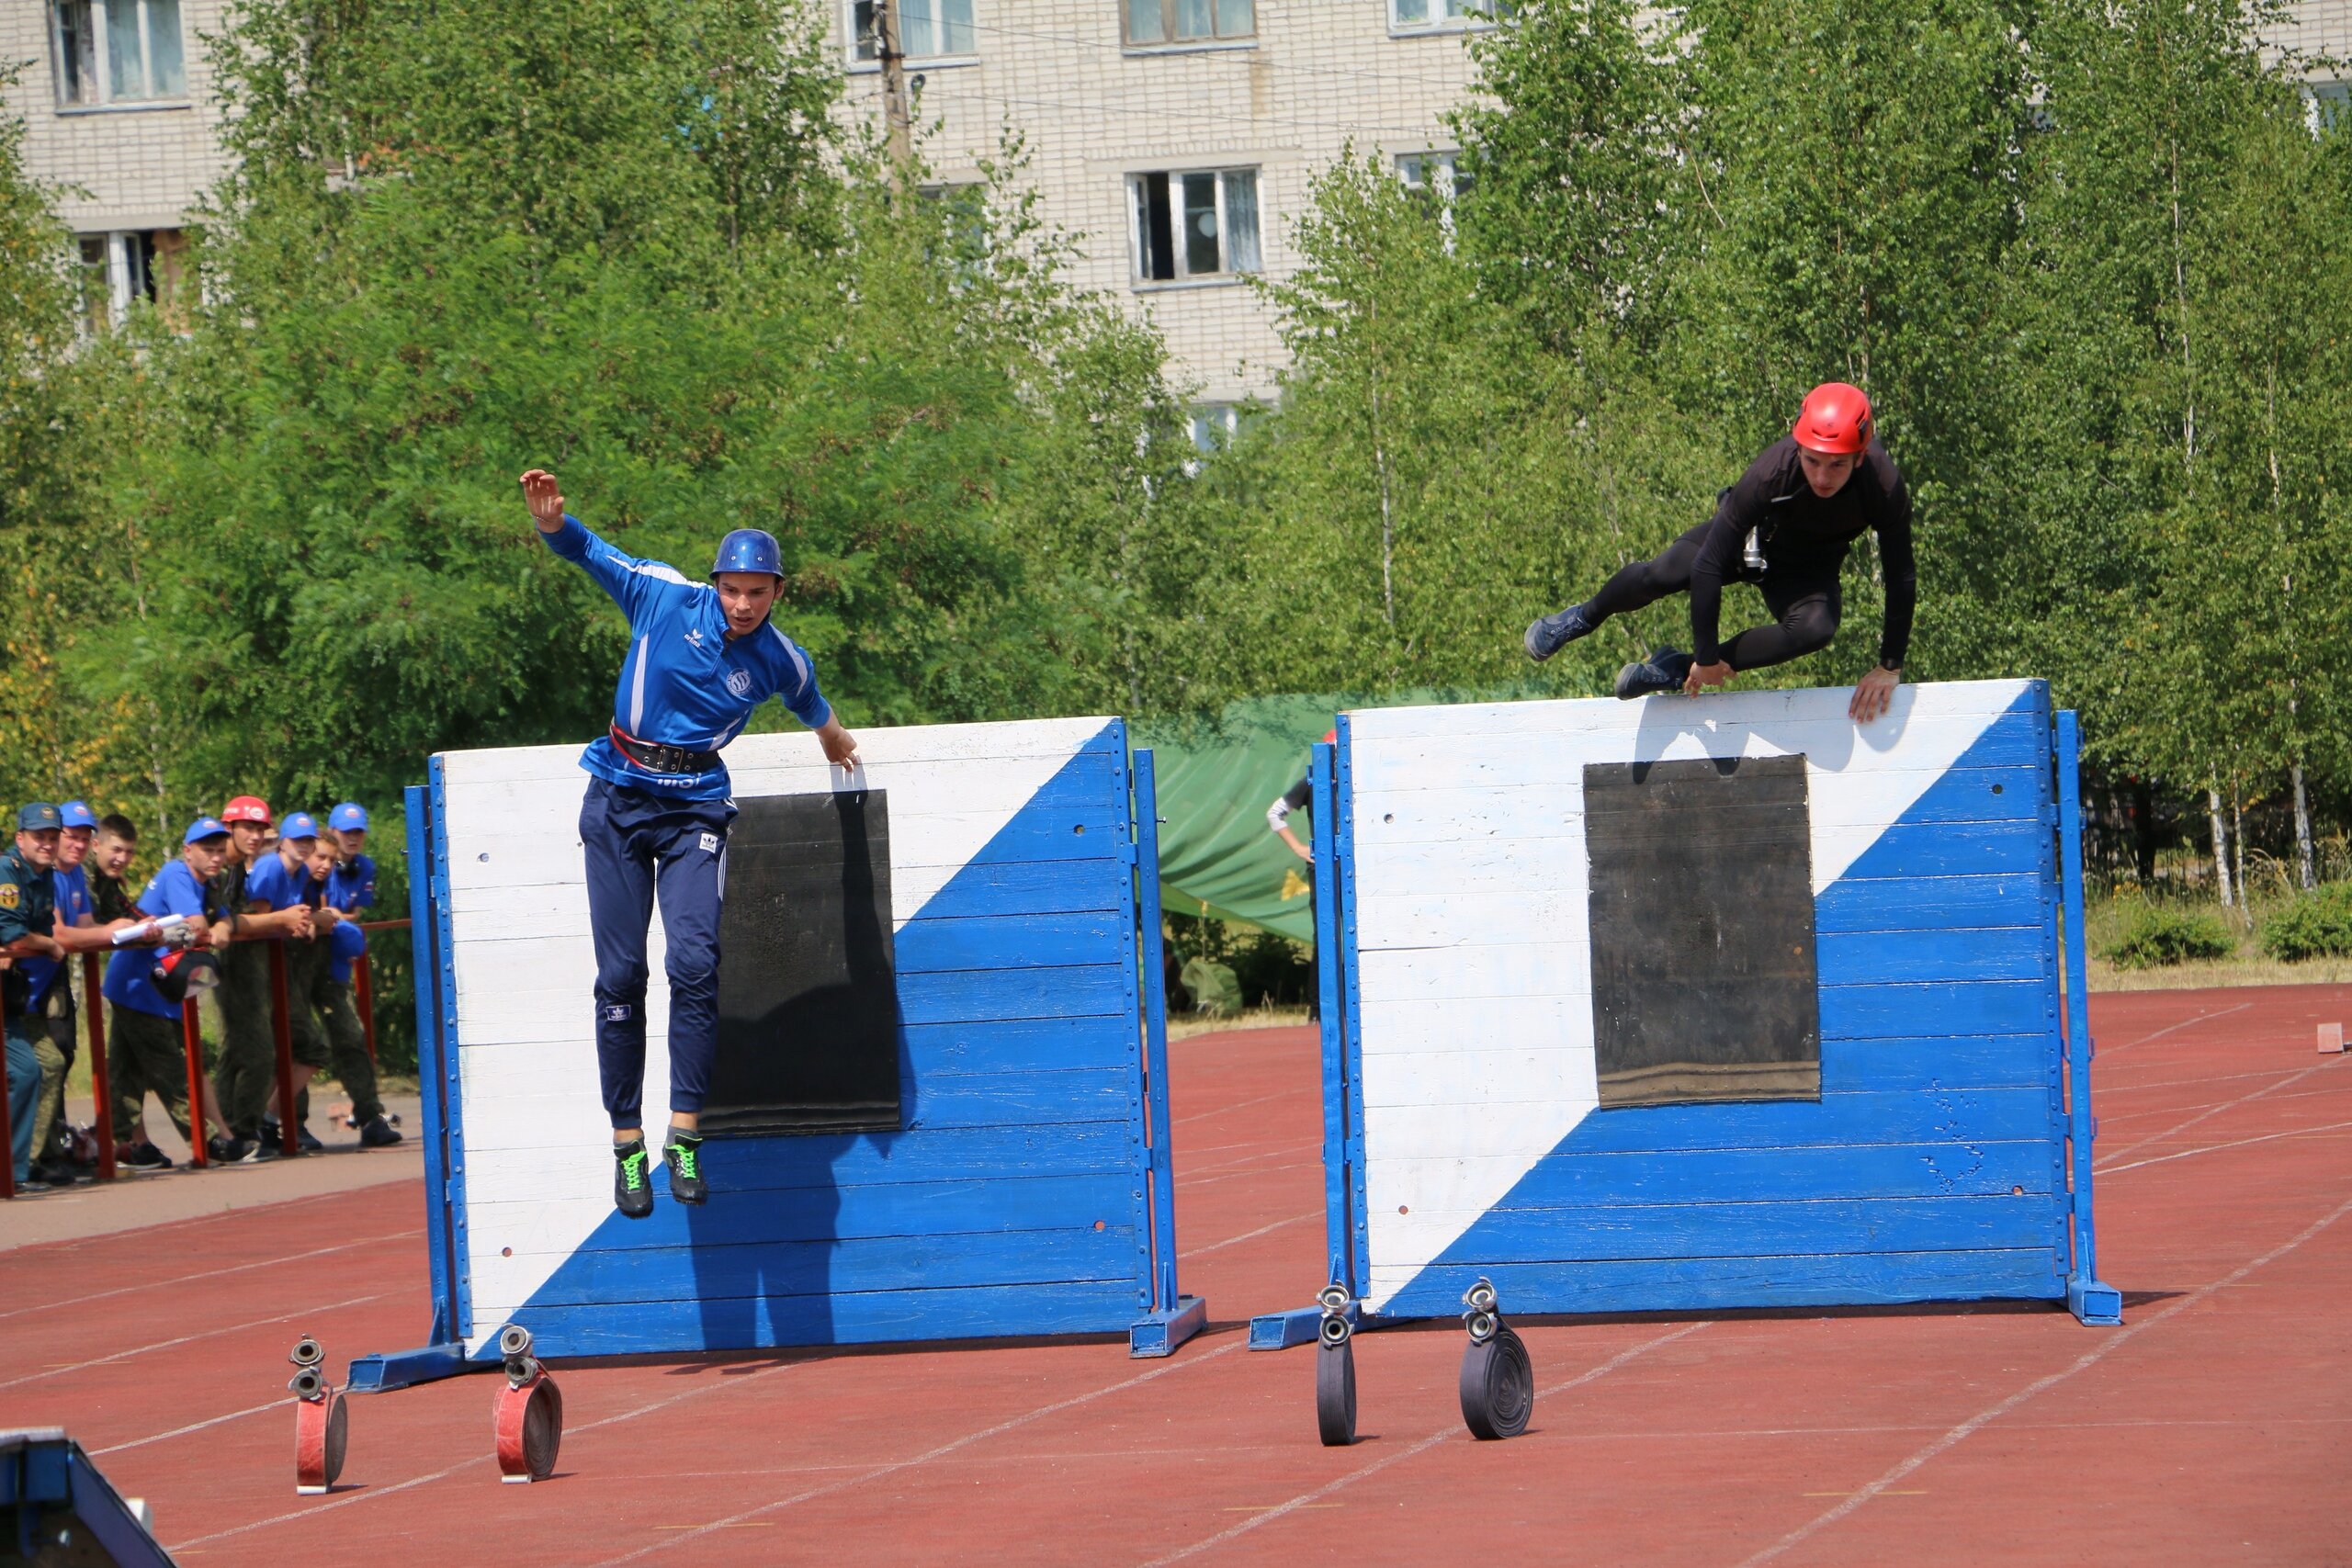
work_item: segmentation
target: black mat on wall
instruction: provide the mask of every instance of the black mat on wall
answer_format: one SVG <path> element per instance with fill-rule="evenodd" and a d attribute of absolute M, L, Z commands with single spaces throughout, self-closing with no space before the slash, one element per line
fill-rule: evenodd
<path fill-rule="evenodd" d="M 1819 1024 L 1806 765 L 1799 756 L 1587 765 L 1584 771 L 1595 1036 L 1601 1107 L 1820 1098 Z"/>
<path fill-rule="evenodd" d="M 820 1133 L 899 1129 L 901 1112 L 888 815 L 885 791 L 743 797 L 729 838 L 721 934 L 718 1049 L 701 1125 L 707 1134 Z"/>

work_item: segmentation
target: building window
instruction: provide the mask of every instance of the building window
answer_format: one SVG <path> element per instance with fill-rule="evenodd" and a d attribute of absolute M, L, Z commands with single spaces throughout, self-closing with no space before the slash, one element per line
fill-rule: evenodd
<path fill-rule="evenodd" d="M 179 0 L 53 0 L 51 13 L 60 103 L 72 107 L 186 98 L 186 84 Z"/>
<path fill-rule="evenodd" d="M 1131 46 L 1149 46 L 1247 39 L 1255 37 L 1254 0 L 1124 0 L 1126 42 Z"/>
<path fill-rule="evenodd" d="M 185 286 L 187 280 L 185 234 L 176 229 L 85 235 L 77 238 L 85 326 L 93 333 L 124 322 L 135 304 L 144 301 L 155 307 L 175 330 L 184 325 Z"/>
<path fill-rule="evenodd" d="M 946 57 L 967 57 L 976 53 L 973 0 L 896 0 L 899 45 L 903 57 L 910 60 Z M 881 57 L 881 38 L 873 0 L 853 0 L 852 17 L 856 59 L 861 62 L 878 62 Z"/>
<path fill-rule="evenodd" d="M 1228 445 L 1238 430 L 1238 412 L 1235 406 L 1227 404 L 1205 404 L 1194 407 L 1190 419 L 1191 440 L 1197 452 L 1204 455 L 1214 454 Z"/>
<path fill-rule="evenodd" d="M 1396 162 L 1399 176 L 1408 190 L 1432 197 L 1442 205 L 1449 206 L 1470 187 L 1471 175 L 1461 166 L 1457 152 L 1432 152 L 1398 155 Z"/>
<path fill-rule="evenodd" d="M 1510 16 L 1513 8 L 1512 0 L 1389 0 L 1392 31 L 1422 31 L 1487 23 Z"/>
<path fill-rule="evenodd" d="M 2324 133 L 2352 127 L 2352 82 L 2312 83 L 2310 111 L 2314 133 Z"/>
<path fill-rule="evenodd" d="M 1237 169 L 1141 174 L 1129 176 L 1136 281 L 1139 284 L 1258 273 L 1261 269 L 1257 170 Z"/>

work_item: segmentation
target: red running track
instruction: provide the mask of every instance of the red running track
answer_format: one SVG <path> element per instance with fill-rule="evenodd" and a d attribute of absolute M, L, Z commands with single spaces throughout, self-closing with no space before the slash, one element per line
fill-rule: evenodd
<path fill-rule="evenodd" d="M 1183 1280 L 1212 1303 L 1214 1327 L 1167 1362 L 1133 1362 L 1101 1342 L 788 1354 L 562 1371 L 568 1426 L 554 1483 L 503 1488 L 493 1472 L 488 1380 L 475 1377 L 355 1402 L 346 1487 L 325 1498 L 294 1496 L 285 1353 L 299 1331 L 318 1335 L 338 1370 L 353 1354 L 413 1343 L 425 1320 L 419 1192 L 405 1183 L 0 1256 L 0 1427 L 62 1423 L 95 1451 L 122 1491 L 152 1501 L 162 1540 L 187 1563 L 594 1563 L 636 1562 L 1083 1564 L 1385 1562 L 1747 1564 L 2352 1563 L 2352 1343 L 2334 1320 L 2352 1291 L 2352 1059 L 2314 1054 L 2315 1024 L 2352 1017 L 2352 987 L 2097 997 L 2103 1271 L 2127 1297 L 2125 1327 L 2094 1331 L 2041 1307 L 1541 1323 L 1525 1328 L 1541 1390 L 1532 1433 L 1507 1445 L 1472 1443 L 1455 1410 L 1458 1331 L 1378 1333 L 1358 1342 L 1365 1442 L 1333 1451 L 1315 1443 L 1309 1353 L 1245 1354 L 1247 1315 L 1306 1302 L 1322 1269 L 1316 1046 L 1305 1029 L 1207 1035 L 1172 1047 Z"/>

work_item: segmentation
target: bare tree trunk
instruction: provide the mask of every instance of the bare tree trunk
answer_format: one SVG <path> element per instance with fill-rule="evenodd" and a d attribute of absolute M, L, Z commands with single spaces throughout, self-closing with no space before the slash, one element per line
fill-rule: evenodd
<path fill-rule="evenodd" d="M 2222 801 L 2218 789 L 2209 787 L 2209 817 L 2213 846 L 2213 854 L 2221 901 L 2225 908 L 2234 907 L 2230 862 L 2228 835 L 2222 810 Z"/>
<path fill-rule="evenodd" d="M 2232 827 L 2232 853 L 2239 904 L 2242 911 L 2248 908 L 2249 891 L 2246 882 L 2244 853 L 2243 798 L 2234 784 L 2231 795 Z"/>
<path fill-rule="evenodd" d="M 1376 359 L 1370 369 L 1370 412 L 1381 515 L 1381 558 L 1385 619 L 1392 630 L 1395 625 L 1393 581 L 1393 555 L 1394 535 L 1392 485 L 1384 443 L 1379 373 Z"/>
<path fill-rule="evenodd" d="M 910 116 L 899 19 L 899 0 L 875 0 L 875 20 L 884 83 L 888 148 L 891 164 L 891 183 L 894 193 L 905 195 L 907 173 L 911 165 Z"/>
<path fill-rule="evenodd" d="M 2173 252 L 2183 350 L 2185 410 L 2183 419 L 2184 468 L 2192 466 L 2196 457 L 2197 416 L 2189 308 L 2186 281 L 2178 150 L 2177 140 L 2169 141 Z"/>
<path fill-rule="evenodd" d="M 2300 886 L 2308 892 L 2316 886 L 2314 843 L 2310 817 L 2303 764 L 2299 759 L 2290 769 Z"/>

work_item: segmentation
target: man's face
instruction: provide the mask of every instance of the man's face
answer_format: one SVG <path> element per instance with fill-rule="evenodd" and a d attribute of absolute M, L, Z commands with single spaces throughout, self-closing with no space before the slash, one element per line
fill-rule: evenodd
<path fill-rule="evenodd" d="M 300 867 L 305 865 L 321 840 L 314 837 L 281 839 L 277 846 L 277 852 L 290 867 Z"/>
<path fill-rule="evenodd" d="M 58 829 L 17 829 L 15 841 L 18 851 L 28 863 L 45 869 L 52 867 L 56 863 L 61 834 Z"/>
<path fill-rule="evenodd" d="M 308 874 L 312 880 L 323 880 L 334 871 L 338 862 L 337 847 L 330 837 L 323 834 L 312 842 L 304 864 Z"/>
<path fill-rule="evenodd" d="M 343 855 L 347 858 L 355 858 L 364 852 L 368 831 L 364 829 L 347 829 L 336 831 Z"/>
<path fill-rule="evenodd" d="M 260 853 L 273 834 L 273 829 L 266 825 L 249 821 L 239 821 L 230 825 L 231 839 L 237 855 L 250 862 Z"/>
<path fill-rule="evenodd" d="M 780 580 L 769 573 L 723 572 L 717 574 L 716 584 L 728 622 L 729 635 L 739 637 L 756 631 L 769 615 L 776 597 Z"/>
<path fill-rule="evenodd" d="M 215 835 L 185 846 L 182 856 L 201 880 L 209 880 L 220 874 L 226 863 L 231 850 L 232 838 Z"/>
<path fill-rule="evenodd" d="M 100 873 L 110 877 L 120 877 L 128 868 L 135 852 L 135 844 L 112 833 L 100 832 L 93 851 L 93 862 Z"/>
<path fill-rule="evenodd" d="M 1802 468 L 1809 486 L 1816 495 L 1825 499 L 1836 495 L 1846 484 L 1861 460 L 1862 454 L 1826 454 L 1801 448 L 1800 457 Z"/>
<path fill-rule="evenodd" d="M 84 827 L 62 829 L 60 837 L 57 856 L 57 865 L 62 869 L 73 869 L 81 865 L 89 854 L 95 829 Z"/>

